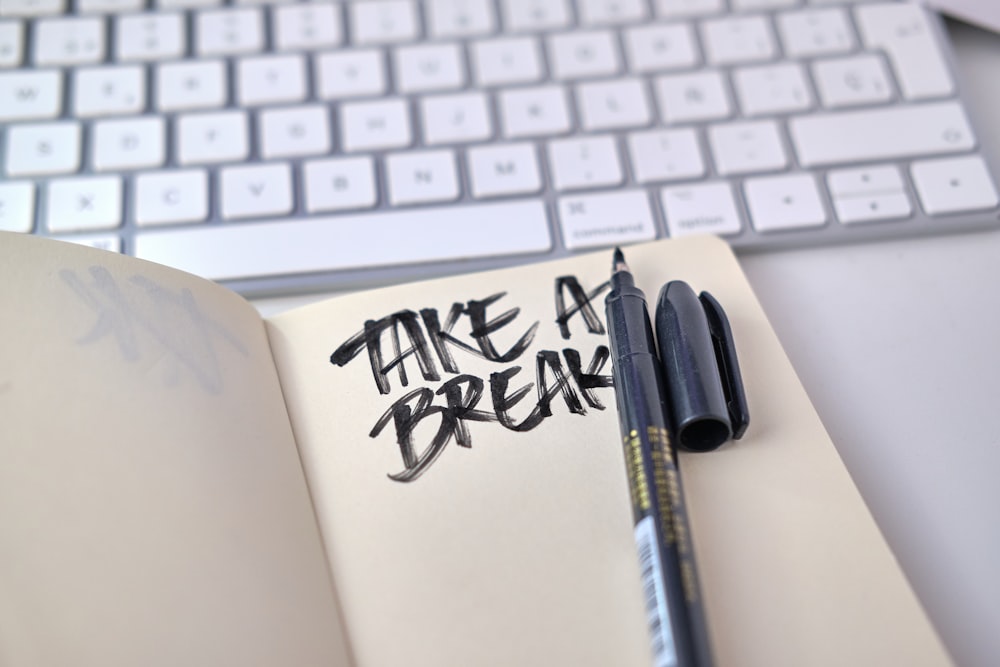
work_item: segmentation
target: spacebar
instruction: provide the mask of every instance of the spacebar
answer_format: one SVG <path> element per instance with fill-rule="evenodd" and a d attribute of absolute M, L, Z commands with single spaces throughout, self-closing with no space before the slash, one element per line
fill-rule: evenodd
<path fill-rule="evenodd" d="M 241 224 L 224 224 L 138 231 L 135 237 L 135 256 L 167 265 L 213 280 L 222 280 L 373 267 L 542 252 L 551 249 L 551 238 L 544 204 L 539 201 L 517 201 L 475 205 L 468 205 L 363 214 L 269 221 Z"/>

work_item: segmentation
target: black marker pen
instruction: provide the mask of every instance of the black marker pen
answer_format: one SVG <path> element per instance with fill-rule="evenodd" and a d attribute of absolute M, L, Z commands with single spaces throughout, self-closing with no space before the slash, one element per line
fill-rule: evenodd
<path fill-rule="evenodd" d="M 616 248 L 611 283 L 612 288 L 606 299 L 606 313 L 610 342 L 614 382 L 632 501 L 635 539 L 639 556 L 655 666 L 705 666 L 712 663 L 705 633 L 692 634 L 692 627 L 705 627 L 701 618 L 692 626 L 691 612 L 701 613 L 700 593 L 697 584 L 690 537 L 674 449 L 671 444 L 666 415 L 666 395 L 644 293 L 636 287 L 621 250 Z"/>

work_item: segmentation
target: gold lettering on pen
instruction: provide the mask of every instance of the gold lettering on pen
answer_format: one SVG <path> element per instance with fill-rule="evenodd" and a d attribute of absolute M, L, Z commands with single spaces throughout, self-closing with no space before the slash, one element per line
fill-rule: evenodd
<path fill-rule="evenodd" d="M 651 506 L 648 482 L 643 464 L 641 442 L 636 431 L 632 430 L 625 439 L 625 445 L 628 455 L 628 474 L 631 483 L 633 507 L 637 508 L 642 511 L 648 511 Z"/>
<path fill-rule="evenodd" d="M 680 486 L 678 472 L 672 464 L 670 468 L 667 472 L 667 482 L 665 487 L 669 498 L 668 502 L 671 509 L 671 516 L 679 516 L 684 512 L 683 501 Z M 691 546 L 691 542 L 686 525 L 682 522 L 675 522 L 676 539 L 678 551 L 680 555 L 687 556 L 692 553 Z"/>
<path fill-rule="evenodd" d="M 670 439 L 667 430 L 660 426 L 649 426 L 646 431 L 652 453 L 652 473 L 655 492 L 658 504 L 661 509 L 660 516 L 660 526 L 664 541 L 668 544 L 675 544 L 681 536 L 677 534 L 675 522 L 672 517 L 677 508 L 672 480 L 677 478 L 670 455 Z"/>

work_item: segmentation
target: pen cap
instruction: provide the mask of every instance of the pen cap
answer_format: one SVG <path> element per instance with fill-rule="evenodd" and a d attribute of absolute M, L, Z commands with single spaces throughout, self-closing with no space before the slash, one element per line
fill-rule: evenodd
<path fill-rule="evenodd" d="M 705 291 L 699 298 L 688 284 L 682 281 L 672 281 L 661 289 L 656 308 L 655 323 L 659 354 L 664 373 L 670 420 L 679 446 L 690 451 L 708 451 L 718 447 L 731 438 L 740 438 L 744 432 L 749 421 L 745 397 L 728 320 L 718 302 Z"/>

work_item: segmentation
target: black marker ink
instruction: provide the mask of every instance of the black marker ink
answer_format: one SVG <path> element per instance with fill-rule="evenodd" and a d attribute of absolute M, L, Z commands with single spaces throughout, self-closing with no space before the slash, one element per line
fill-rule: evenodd
<path fill-rule="evenodd" d="M 516 423 L 509 411 L 521 402 L 525 396 L 529 394 L 534 386 L 533 382 L 521 387 L 511 394 L 507 395 L 510 380 L 521 371 L 521 366 L 515 366 L 490 375 L 491 397 L 495 412 L 499 422 L 509 430 L 517 432 L 527 432 L 538 426 L 547 416 L 536 406 L 522 422 Z"/>
<path fill-rule="evenodd" d="M 402 386 L 408 386 L 408 380 L 403 362 L 410 356 L 415 357 L 424 380 L 434 381 L 441 380 L 426 338 L 418 314 L 410 310 L 403 310 L 380 319 L 366 321 L 363 330 L 346 341 L 331 354 L 330 363 L 342 367 L 359 354 L 362 349 L 367 349 L 372 374 L 380 394 L 388 394 L 390 390 L 388 374 L 395 367 Z M 385 364 L 382 348 L 382 335 L 389 330 L 394 356 L 389 362 Z M 410 347 L 405 350 L 401 350 L 399 332 L 400 326 L 410 342 Z"/>
<path fill-rule="evenodd" d="M 563 339 L 570 339 L 569 320 L 579 312 L 584 321 L 589 333 L 600 334 L 605 334 L 603 320 L 592 305 L 591 301 L 602 292 L 610 288 L 610 281 L 605 281 L 587 294 L 575 276 L 562 276 L 555 279 L 556 321 Z M 575 305 L 567 310 L 564 293 L 567 289 Z"/>
<path fill-rule="evenodd" d="M 588 405 L 596 409 L 603 410 L 604 406 L 594 393 L 593 388 L 613 387 L 613 379 L 610 374 L 602 375 L 598 373 L 607 363 L 610 357 L 610 349 L 604 345 L 599 345 L 596 349 L 590 363 L 584 372 L 582 368 L 580 351 L 572 349 L 564 349 L 563 354 L 570 372 Z"/>
<path fill-rule="evenodd" d="M 482 422 L 497 421 L 492 413 L 474 409 L 483 395 L 483 380 L 470 375 L 460 375 L 444 383 L 435 393 L 424 387 L 410 392 L 395 402 L 379 419 L 369 435 L 373 438 L 380 434 L 391 419 L 394 423 L 396 431 L 396 440 L 402 456 L 405 471 L 387 475 L 393 480 L 407 482 L 417 479 L 440 455 L 453 436 L 459 446 L 471 447 L 472 441 L 465 420 Z M 413 439 L 414 430 L 421 421 L 434 415 L 441 415 L 438 430 L 427 446 L 419 456 L 415 454 Z M 432 406 L 433 394 L 442 395 L 446 398 L 446 406 Z M 416 404 L 411 406 L 412 399 L 416 399 Z"/>
<path fill-rule="evenodd" d="M 427 308 L 422 309 L 420 313 L 432 345 L 445 371 L 452 373 L 458 373 L 459 369 L 447 345 L 450 344 L 474 355 L 480 354 L 477 349 L 459 340 L 451 333 L 457 321 L 465 313 L 462 304 L 453 304 L 442 328 L 437 309 Z"/>
<path fill-rule="evenodd" d="M 543 349 L 536 354 L 536 364 L 538 387 L 538 405 L 546 417 L 551 416 L 551 402 L 557 393 L 562 393 L 565 402 L 571 413 L 578 414 L 586 414 L 586 411 L 564 370 L 558 352 Z M 554 375 L 555 383 L 552 387 L 547 387 L 547 378 L 546 368 Z"/>
<path fill-rule="evenodd" d="M 505 291 L 490 296 L 483 300 L 471 300 L 467 302 L 465 310 L 470 319 L 471 325 L 471 336 L 477 342 L 485 359 L 501 363 L 509 362 L 518 358 L 528 347 L 532 341 L 540 322 L 535 322 L 514 344 L 505 354 L 499 354 L 490 338 L 491 335 L 514 320 L 520 312 L 520 308 L 514 308 L 503 313 L 492 320 L 486 320 L 486 308 L 506 295 Z"/>

